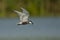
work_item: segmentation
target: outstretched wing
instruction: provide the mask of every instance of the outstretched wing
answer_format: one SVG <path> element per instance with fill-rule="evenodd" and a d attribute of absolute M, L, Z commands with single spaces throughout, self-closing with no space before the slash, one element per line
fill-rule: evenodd
<path fill-rule="evenodd" d="M 29 16 L 29 13 L 26 9 L 22 8 L 21 7 L 23 14 L 24 12 L 24 14 Z"/>
<path fill-rule="evenodd" d="M 16 12 L 18 15 L 21 23 L 22 22 L 28 21 L 29 13 L 28 11 L 23 8 L 21 8 L 22 10 L 22 12 L 20 12 L 16 10 L 13 11 Z"/>
<path fill-rule="evenodd" d="M 22 18 L 22 20 L 23 22 L 28 21 L 29 15 L 29 13 L 26 9 L 22 8 L 21 7 L 23 15 Z"/>
<path fill-rule="evenodd" d="M 23 13 L 19 11 L 15 10 L 13 11 L 16 13 L 17 13 L 19 20 L 22 21 L 24 19 L 22 19 L 23 17 Z"/>
<path fill-rule="evenodd" d="M 23 13 L 16 10 L 13 11 L 16 12 L 19 16 Z"/>

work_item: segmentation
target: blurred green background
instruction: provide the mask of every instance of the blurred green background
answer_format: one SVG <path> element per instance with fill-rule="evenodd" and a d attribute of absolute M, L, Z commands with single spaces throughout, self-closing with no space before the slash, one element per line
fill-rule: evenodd
<path fill-rule="evenodd" d="M 15 11 L 15 9 L 20 11 L 20 7 L 24 7 L 25 8 L 29 11 L 31 16 L 38 17 L 39 15 L 39 17 L 52 16 L 60 16 L 60 0 L 0 0 L 0 17 L 4 17 L 2 18 L 7 17 L 16 17 L 17 16 L 13 11 L 14 9 Z"/>

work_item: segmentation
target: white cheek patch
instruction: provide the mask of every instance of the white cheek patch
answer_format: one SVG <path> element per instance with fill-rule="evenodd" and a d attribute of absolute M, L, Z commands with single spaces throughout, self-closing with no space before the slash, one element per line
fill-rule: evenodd
<path fill-rule="evenodd" d="M 30 22 L 29 22 L 30 24 L 32 23 Z"/>

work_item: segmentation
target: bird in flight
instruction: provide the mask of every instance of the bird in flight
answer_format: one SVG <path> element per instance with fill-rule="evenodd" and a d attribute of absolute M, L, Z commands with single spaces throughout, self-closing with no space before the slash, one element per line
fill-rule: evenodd
<path fill-rule="evenodd" d="M 29 18 L 29 13 L 26 9 L 22 8 L 21 7 L 22 12 L 15 10 L 13 11 L 18 14 L 19 18 L 19 23 L 16 24 L 20 25 L 24 25 L 29 24 L 33 24 L 33 23 Z"/>

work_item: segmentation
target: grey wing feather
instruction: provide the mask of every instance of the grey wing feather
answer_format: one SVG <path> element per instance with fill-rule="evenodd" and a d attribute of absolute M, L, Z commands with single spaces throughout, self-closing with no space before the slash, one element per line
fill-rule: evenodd
<path fill-rule="evenodd" d="M 24 14 L 29 15 L 29 13 L 26 9 L 22 8 L 21 8 L 23 13 L 26 13 Z"/>
<path fill-rule="evenodd" d="M 22 12 L 20 12 L 16 10 L 13 11 L 16 12 L 18 15 L 19 20 L 22 21 L 23 19 L 22 20 L 23 16 Z"/>
<path fill-rule="evenodd" d="M 23 13 L 16 10 L 13 11 L 16 12 L 19 16 Z"/>
<path fill-rule="evenodd" d="M 18 14 L 20 21 L 21 22 L 28 21 L 29 13 L 28 11 L 23 8 L 21 8 L 22 10 L 22 12 L 20 12 L 16 10 L 13 11 L 16 12 Z"/>

